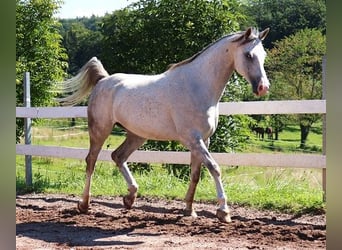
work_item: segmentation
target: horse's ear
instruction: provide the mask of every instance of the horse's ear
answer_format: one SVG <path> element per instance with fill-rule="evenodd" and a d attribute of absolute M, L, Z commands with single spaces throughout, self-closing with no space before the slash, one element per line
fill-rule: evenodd
<path fill-rule="evenodd" d="M 264 40 L 268 33 L 269 33 L 270 29 L 271 28 L 266 28 L 265 30 L 259 33 L 259 38 L 260 40 Z"/>
<path fill-rule="evenodd" d="M 245 41 L 249 41 L 251 38 L 253 31 L 252 27 L 250 27 L 244 32 L 241 33 L 243 34 L 240 34 L 237 38 L 232 41 L 234 42 L 241 42 L 243 43 Z"/>
<path fill-rule="evenodd" d="M 250 26 L 246 31 L 244 35 L 244 39 L 247 40 L 248 40 L 248 39 L 252 33 L 252 29 Z"/>

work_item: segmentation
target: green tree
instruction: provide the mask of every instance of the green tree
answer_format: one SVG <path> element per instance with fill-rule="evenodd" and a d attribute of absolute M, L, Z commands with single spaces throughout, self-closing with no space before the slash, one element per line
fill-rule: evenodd
<path fill-rule="evenodd" d="M 326 0 L 276 0 L 278 1 L 270 0 L 247 0 L 247 9 L 248 16 L 253 17 L 257 26 L 259 26 L 261 30 L 269 26 L 271 29 L 265 42 L 265 48 L 272 48 L 274 42 L 280 40 L 301 30 L 307 28 L 314 28 L 322 30 L 324 35 L 326 31 Z"/>
<path fill-rule="evenodd" d="M 31 80 L 31 102 L 32 106 L 46 106 L 51 104 L 53 95 L 52 90 L 56 81 L 61 81 L 65 75 L 64 70 L 67 65 L 66 61 L 67 57 L 64 50 L 61 45 L 61 36 L 59 33 L 59 23 L 54 19 L 53 15 L 60 6 L 61 1 L 55 0 L 16 0 L 16 106 L 23 106 L 23 75 L 26 71 L 30 72 Z M 16 134 L 16 141 L 18 142 L 23 132 L 23 119 L 17 119 Z"/>
<path fill-rule="evenodd" d="M 270 78 L 272 83 L 270 93 L 270 99 L 284 99 L 291 100 L 314 99 L 322 99 L 322 59 L 326 52 L 326 39 L 322 32 L 316 29 L 304 29 L 297 32 L 297 33 L 275 43 L 275 47 L 269 52 L 266 63 L 270 73 Z M 312 124 L 320 118 L 320 115 L 303 114 L 297 116 L 301 131 L 301 142 L 300 147 L 304 149 L 306 140 Z"/>
<path fill-rule="evenodd" d="M 125 9 L 117 11 L 113 14 L 105 17 L 103 26 L 104 44 L 104 53 L 102 56 L 103 62 L 108 66 L 108 70 L 114 72 L 141 73 L 150 74 L 163 72 L 169 64 L 180 61 L 191 56 L 213 41 L 225 34 L 239 29 L 239 22 L 245 18 L 239 11 L 239 6 L 236 1 L 218 0 L 209 1 L 201 0 L 180 1 L 166 0 L 142 0 Z"/>
<path fill-rule="evenodd" d="M 60 21 L 62 25 L 60 28 L 60 32 L 63 37 L 63 45 L 67 52 L 68 56 L 68 65 L 69 63 L 68 73 L 71 75 L 75 75 L 79 70 L 91 57 L 95 56 L 99 57 L 102 52 L 102 34 L 100 30 L 102 22 L 102 17 L 97 17 L 93 15 L 89 18 L 83 17 L 84 18 L 66 19 L 61 19 Z"/>

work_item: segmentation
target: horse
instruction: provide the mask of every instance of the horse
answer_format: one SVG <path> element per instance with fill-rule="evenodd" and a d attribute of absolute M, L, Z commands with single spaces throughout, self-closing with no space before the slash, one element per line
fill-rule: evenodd
<path fill-rule="evenodd" d="M 266 127 L 265 132 L 268 136 L 268 139 L 271 139 L 272 141 L 273 137 L 273 131 L 272 127 Z"/>
<path fill-rule="evenodd" d="M 131 209 L 137 196 L 138 185 L 128 167 L 127 162 L 128 157 L 148 139 L 153 140 L 176 140 L 189 149 L 191 156 L 190 166 L 191 170 L 189 186 L 185 196 L 185 203 L 184 216 L 197 217 L 193 204 L 196 187 L 199 181 L 201 164 L 205 165 L 214 179 L 218 202 L 216 213 L 217 218 L 222 222 L 227 223 L 231 222 L 230 210 L 221 177 L 220 167 L 208 151 L 209 139 L 216 129 L 218 124 L 218 104 L 227 83 L 234 71 L 244 77 L 252 86 L 252 90 L 256 96 L 263 96 L 268 92 L 270 84 L 264 69 L 264 62 L 266 55 L 262 42 L 269 32 L 269 28 L 260 32 L 253 28 L 249 28 L 244 31 L 237 32 L 226 35 L 213 42 L 189 58 L 169 66 L 166 71 L 159 74 L 151 75 L 117 73 L 109 75 L 100 61 L 95 57 L 91 58 L 80 70 L 77 75 L 61 83 L 59 90 L 65 96 L 55 99 L 62 105 L 75 106 L 89 96 L 87 109 L 90 146 L 86 159 L 86 177 L 82 198 L 78 203 L 78 209 L 80 213 L 87 213 L 90 205 L 90 193 L 91 181 L 98 155 L 106 139 L 110 134 L 114 125 L 118 125 L 126 129 L 126 137 L 123 143 L 111 153 L 111 157 L 120 170 L 128 186 L 128 194 L 123 197 L 123 204 L 126 209 Z"/>
<path fill-rule="evenodd" d="M 258 138 L 263 140 L 264 139 L 265 129 L 262 127 L 257 126 L 253 126 L 252 129 L 253 132 L 255 132 Z"/>

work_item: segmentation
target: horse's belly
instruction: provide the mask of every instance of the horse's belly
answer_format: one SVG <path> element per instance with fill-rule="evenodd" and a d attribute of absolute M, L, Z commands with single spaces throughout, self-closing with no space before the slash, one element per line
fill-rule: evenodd
<path fill-rule="evenodd" d="M 157 120 L 151 120 L 147 122 L 142 121 L 138 121 L 137 123 L 128 122 L 124 122 L 123 127 L 124 127 L 131 132 L 144 138 L 154 140 L 179 140 L 176 130 L 171 127 L 171 126 Z"/>
<path fill-rule="evenodd" d="M 114 109 L 115 115 L 115 120 L 128 130 L 135 134 L 147 139 L 158 140 L 179 140 L 177 133 L 176 128 L 172 119 L 169 115 L 167 109 L 163 106 L 151 106 L 147 108 L 143 104 L 138 106 L 121 108 L 120 111 Z"/>

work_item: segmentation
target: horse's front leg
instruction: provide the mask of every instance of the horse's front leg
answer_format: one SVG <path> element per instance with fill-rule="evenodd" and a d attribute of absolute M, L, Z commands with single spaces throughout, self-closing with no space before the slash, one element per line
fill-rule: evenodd
<path fill-rule="evenodd" d="M 227 199 L 224 190 L 221 178 L 221 173 L 219 165 L 215 162 L 213 158 L 208 161 L 208 165 L 207 166 L 215 182 L 219 207 L 217 210 L 216 215 L 221 222 L 223 222 L 227 223 L 231 222 L 230 212 L 229 208 L 227 204 Z"/>
<path fill-rule="evenodd" d="M 224 190 L 221 178 L 221 173 L 219 165 L 216 162 L 210 154 L 203 140 L 202 139 L 198 139 L 195 145 L 194 143 L 192 147 L 192 152 L 193 152 L 200 157 L 201 161 L 206 165 L 209 171 L 214 179 L 215 182 L 219 207 L 216 214 L 219 220 L 222 222 L 228 223 L 231 222 L 230 212 L 229 208 L 227 204 L 227 199 Z"/>

